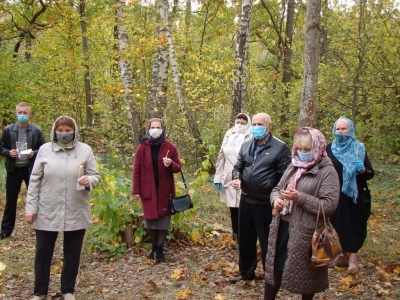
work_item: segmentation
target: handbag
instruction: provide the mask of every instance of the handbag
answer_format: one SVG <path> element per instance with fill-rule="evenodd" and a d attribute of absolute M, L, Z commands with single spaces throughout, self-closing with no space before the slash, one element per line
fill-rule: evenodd
<path fill-rule="evenodd" d="M 311 267 L 315 268 L 327 266 L 332 263 L 333 263 L 343 256 L 338 234 L 330 222 L 328 217 L 328 221 L 326 220 L 324 211 L 323 202 L 321 199 L 319 202 L 317 217 L 316 222 L 316 226 L 307 255 L 311 262 Z M 324 221 L 324 225 L 319 227 L 318 226 L 319 215 L 322 209 L 322 213 Z"/>
<path fill-rule="evenodd" d="M 173 189 L 172 186 L 173 182 L 171 183 L 170 204 L 171 213 L 173 214 L 185 211 L 191 208 L 193 208 L 193 203 L 188 193 L 188 189 L 182 170 L 180 170 L 185 189 L 185 195 L 176 197 L 172 197 L 172 193 Z"/>

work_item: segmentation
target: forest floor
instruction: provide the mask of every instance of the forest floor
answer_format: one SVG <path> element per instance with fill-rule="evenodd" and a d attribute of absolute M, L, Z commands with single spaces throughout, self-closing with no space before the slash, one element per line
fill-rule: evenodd
<path fill-rule="evenodd" d="M 196 243 L 185 238 L 172 240 L 166 247 L 167 263 L 155 264 L 146 259 L 148 244 L 130 249 L 120 258 L 109 258 L 103 253 L 95 252 L 90 255 L 83 253 L 75 294 L 78 300 L 105 299 L 109 300 L 142 299 L 263 299 L 264 282 L 261 263 L 258 264 L 256 279 L 231 286 L 228 280 L 238 272 L 238 257 L 235 245 L 228 233 L 229 229 L 228 210 L 221 206 L 220 210 L 210 213 L 210 219 L 215 225 L 215 230 L 205 236 Z M 377 171 L 378 179 L 373 187 L 373 197 L 379 200 L 373 204 L 373 212 L 369 221 L 369 237 L 360 252 L 360 271 L 356 274 L 351 274 L 344 268 L 329 269 L 330 289 L 316 295 L 313 299 L 400 299 L 400 250 L 398 218 L 400 212 L 398 167 L 390 169 L 384 168 Z M 35 246 L 34 232 L 24 221 L 23 215 L 24 211 L 22 202 L 18 208 L 18 218 L 15 232 L 12 237 L 0 241 L 0 261 L 7 265 L 6 271 L 2 274 L 4 282 L 4 290 L 0 298 L 9 300 L 28 299 L 32 298 L 34 278 L 33 269 Z M 57 245 L 52 265 L 50 286 L 48 299 L 63 299 L 58 289 L 62 264 L 61 238 Z M 277 298 L 289 300 L 301 299 L 300 296 L 281 290 Z M 396 176 L 391 176 L 390 184 L 379 179 L 389 172 L 396 172 Z M 4 200 L 0 198 L 0 207 L 4 206 Z M 203 196 L 209 198 L 209 191 Z"/>

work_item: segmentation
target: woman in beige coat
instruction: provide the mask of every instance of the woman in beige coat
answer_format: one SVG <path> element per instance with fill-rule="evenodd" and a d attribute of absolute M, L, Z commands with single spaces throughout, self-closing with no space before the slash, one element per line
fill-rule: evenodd
<path fill-rule="evenodd" d="M 220 151 L 219 151 L 216 163 L 216 172 L 214 178 L 214 183 L 216 187 L 220 192 L 220 200 L 230 208 L 230 210 L 233 237 L 236 241 L 238 233 L 238 210 L 240 199 L 240 190 L 236 190 L 231 186 L 232 178 L 232 171 L 237 160 L 237 156 L 243 142 L 252 138 L 251 131 L 251 120 L 249 116 L 243 113 L 239 113 L 236 117 L 234 126 L 227 131 L 224 137 Z"/>
<path fill-rule="evenodd" d="M 274 208 L 273 213 L 275 215 L 271 224 L 265 270 L 265 289 L 264 300 L 274 300 L 282 282 L 282 287 L 291 292 L 302 294 L 302 300 L 312 300 L 315 294 L 329 288 L 327 267 L 312 269 L 306 254 L 310 245 L 315 228 L 317 212 L 320 200 L 324 201 L 324 210 L 327 217 L 333 214 L 337 206 L 340 190 L 338 175 L 326 153 L 326 144 L 324 136 L 317 130 L 309 127 L 303 127 L 296 132 L 292 152 L 292 163 L 288 167 L 280 181 L 271 194 L 271 204 Z M 319 218 L 318 224 L 323 226 L 323 217 Z"/>
<path fill-rule="evenodd" d="M 39 151 L 31 174 L 26 205 L 26 220 L 36 231 L 35 279 L 33 300 L 45 299 L 47 295 L 50 276 L 50 267 L 58 232 L 63 230 L 64 234 L 63 252 L 64 256 L 61 278 L 61 291 L 65 300 L 74 300 L 74 289 L 79 266 L 81 252 L 85 231 L 92 224 L 90 203 L 89 199 L 90 191 L 100 183 L 100 177 L 96 167 L 96 163 L 91 147 L 78 141 L 78 129 L 74 120 L 69 117 L 63 116 L 56 119 L 51 132 L 51 142 L 44 144 Z"/>

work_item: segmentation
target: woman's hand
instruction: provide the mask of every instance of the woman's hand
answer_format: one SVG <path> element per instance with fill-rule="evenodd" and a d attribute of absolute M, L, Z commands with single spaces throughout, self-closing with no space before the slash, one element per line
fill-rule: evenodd
<path fill-rule="evenodd" d="M 172 164 L 172 160 L 170 158 L 164 157 L 163 160 L 164 166 L 167 167 L 168 167 Z"/>
<path fill-rule="evenodd" d="M 26 214 L 25 217 L 26 222 L 30 224 L 32 224 L 35 220 L 37 216 L 37 214 Z"/>
<path fill-rule="evenodd" d="M 140 200 L 140 196 L 138 193 L 137 195 L 133 195 L 133 198 L 136 200 Z"/>
<path fill-rule="evenodd" d="M 295 189 L 290 189 L 289 191 L 285 190 L 281 190 L 280 192 L 281 196 L 285 199 L 294 201 L 298 201 L 300 194 L 300 192 Z"/>
<path fill-rule="evenodd" d="M 82 176 L 78 179 L 78 184 L 82 186 L 89 187 L 89 177 L 86 175 Z"/>
<path fill-rule="evenodd" d="M 280 198 L 276 198 L 273 202 L 274 208 L 274 210 L 278 211 L 282 210 L 285 204 L 284 199 Z"/>

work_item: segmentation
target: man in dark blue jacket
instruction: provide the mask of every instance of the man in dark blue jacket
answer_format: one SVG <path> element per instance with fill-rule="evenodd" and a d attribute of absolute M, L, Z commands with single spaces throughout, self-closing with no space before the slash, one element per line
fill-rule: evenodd
<path fill-rule="evenodd" d="M 9 237 L 12 233 L 15 226 L 17 202 L 23 180 L 28 187 L 30 174 L 38 151 L 41 145 L 45 143 L 42 131 L 36 126 L 29 122 L 29 118 L 31 114 L 31 108 L 29 104 L 22 102 L 16 105 L 17 122 L 13 124 L 6 126 L 0 138 L 0 155 L 6 157 L 5 167 L 7 172 L 6 185 L 6 204 L 1 225 L 0 240 Z"/>
<path fill-rule="evenodd" d="M 259 113 L 254 116 L 252 120 L 252 132 L 254 139 L 243 143 L 238 156 L 237 162 L 232 172 L 232 186 L 236 189 L 241 189 L 241 197 L 239 207 L 239 265 L 240 275 L 229 280 L 233 284 L 243 280 L 251 280 L 255 278 L 255 271 L 257 263 L 257 238 L 259 239 L 262 255 L 263 266 L 265 269 L 265 261 L 267 252 L 269 231 L 269 226 L 272 220 L 272 208 L 270 202 L 270 193 L 279 181 L 290 162 L 291 154 L 287 145 L 282 141 L 272 136 L 270 130 L 272 126 L 270 116 L 265 113 Z"/>

